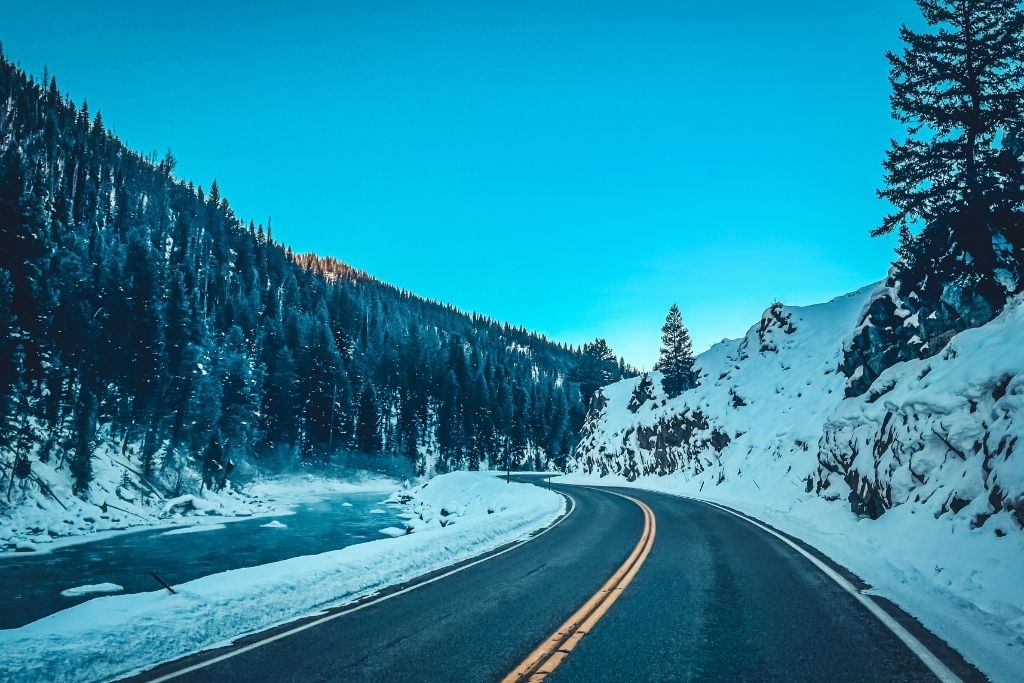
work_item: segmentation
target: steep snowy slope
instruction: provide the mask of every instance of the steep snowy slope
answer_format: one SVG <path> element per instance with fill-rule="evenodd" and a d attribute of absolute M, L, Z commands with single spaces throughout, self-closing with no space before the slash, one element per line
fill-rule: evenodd
<path fill-rule="evenodd" d="M 588 416 L 572 468 L 577 472 L 622 475 L 628 479 L 679 472 L 708 486 L 746 479 L 755 491 L 783 484 L 818 493 L 827 500 L 840 501 L 858 515 L 879 518 L 888 508 L 905 503 L 923 504 L 936 517 L 945 515 L 973 528 L 984 525 L 994 516 L 1002 534 L 1024 526 L 1024 462 L 1013 455 L 1024 428 L 1024 351 L 1019 341 L 1024 330 L 1024 301 L 1014 298 L 993 322 L 957 334 L 939 356 L 900 363 L 884 371 L 864 395 L 844 399 L 845 376 L 837 370 L 846 343 L 875 287 L 871 286 L 821 305 L 798 307 L 772 305 L 742 339 L 721 342 L 696 359 L 700 385 L 671 400 L 664 396 L 657 372 L 602 388 L 595 412 Z"/>
<path fill-rule="evenodd" d="M 656 373 L 606 386 L 587 420 L 569 479 L 638 486 L 717 501 L 747 512 L 811 543 L 848 567 L 949 642 L 995 680 L 1015 680 L 1024 666 L 1024 530 L 1024 464 L 1018 451 L 1024 427 L 1024 298 L 1012 298 L 992 322 L 956 334 L 937 356 L 898 363 L 883 371 L 862 395 L 844 399 L 847 377 L 839 370 L 845 351 L 879 286 L 871 286 L 824 304 L 806 307 L 772 306 L 742 339 L 722 342 L 697 358 L 700 386 L 667 400 Z"/>
<path fill-rule="evenodd" d="M 823 304 L 805 307 L 771 306 L 742 339 L 723 341 L 696 358 L 699 386 L 673 399 L 666 399 L 661 389 L 659 373 L 622 381 L 602 389 L 595 412 L 588 416 L 574 466 L 577 471 L 622 474 L 628 478 L 681 471 L 715 484 L 763 470 L 767 476 L 782 475 L 803 487 L 817 465 L 815 450 L 826 418 L 842 400 L 846 378 L 836 370 L 842 357 L 843 345 L 875 286 L 870 286 Z"/>
<path fill-rule="evenodd" d="M 1024 348 L 1020 347 L 1024 328 L 1024 299 L 1012 299 L 1000 315 L 987 325 L 959 333 L 938 356 L 901 363 L 884 371 L 863 396 L 841 402 L 825 424 L 818 455 L 820 465 L 815 476 L 816 490 L 829 499 L 849 500 L 855 512 L 877 518 L 890 508 L 903 504 L 919 504 L 935 517 L 946 517 L 974 528 L 985 526 L 997 534 L 1019 533 L 1024 522 L 1024 461 L 1015 452 L 1024 429 Z"/>

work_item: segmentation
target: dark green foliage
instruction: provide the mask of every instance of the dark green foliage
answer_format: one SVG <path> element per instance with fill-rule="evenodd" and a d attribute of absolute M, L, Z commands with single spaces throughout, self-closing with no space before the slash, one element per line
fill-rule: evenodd
<path fill-rule="evenodd" d="M 604 339 L 599 338 L 592 342 L 585 344 L 582 349 L 582 358 L 570 376 L 572 380 L 578 383 L 580 392 L 585 405 L 589 406 L 596 390 L 624 376 L 614 354 Z"/>
<path fill-rule="evenodd" d="M 897 208 L 872 234 L 884 234 L 920 219 L 927 226 L 939 219 L 962 213 L 970 217 L 967 228 L 980 232 L 990 212 L 1018 208 L 1021 202 L 1020 185 L 1007 170 L 996 142 L 1000 135 L 1020 134 L 1024 127 L 1024 17 L 1018 0 L 917 0 L 922 13 L 932 30 L 921 34 L 902 26 L 900 34 L 906 46 L 901 56 L 890 52 L 893 117 L 907 125 L 908 136 L 901 142 L 893 141 L 885 162 L 885 188 L 878 193 Z"/>
<path fill-rule="evenodd" d="M 18 428 L 18 401 L 24 394 L 23 375 L 24 371 L 21 350 L 21 342 L 12 309 L 13 287 L 10 274 L 7 270 L 0 269 L 0 449 L 11 451 L 15 450 Z"/>
<path fill-rule="evenodd" d="M 368 384 L 363 390 L 360 400 L 357 418 L 356 437 L 356 444 L 359 451 L 369 454 L 378 453 L 382 448 L 379 410 L 375 393 L 372 386 Z"/>
<path fill-rule="evenodd" d="M 103 127 L 102 119 L 62 98 L 53 80 L 43 89 L 12 64 L 0 58 L 0 332 L 0 457 L 9 459 L 25 434 L 58 435 L 79 493 L 86 493 L 92 473 L 91 450 L 104 439 L 159 480 L 165 468 L 189 462 L 215 482 L 205 452 L 216 443 L 218 463 L 249 457 L 269 466 L 284 466 L 299 457 L 320 462 L 352 450 L 410 458 L 420 471 L 504 464 L 507 456 L 516 468 L 529 456 L 563 459 L 573 445 L 591 391 L 630 370 L 606 350 L 574 349 L 520 329 L 411 295 L 329 258 L 296 254 L 273 240 L 270 228 L 238 220 L 214 181 L 207 192 L 174 178 L 175 159 L 169 152 L 159 163 L 130 151 Z"/>
<path fill-rule="evenodd" d="M 696 380 L 693 368 L 694 360 L 690 336 L 682 320 L 678 305 L 672 304 L 662 328 L 662 343 L 659 358 L 654 368 L 662 372 L 662 388 L 669 397 L 674 397 L 695 386 Z"/>

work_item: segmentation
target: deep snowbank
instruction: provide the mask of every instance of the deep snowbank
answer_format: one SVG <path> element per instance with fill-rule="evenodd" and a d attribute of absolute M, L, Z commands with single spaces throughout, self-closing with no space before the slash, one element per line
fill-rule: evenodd
<path fill-rule="evenodd" d="M 888 509 L 907 504 L 919 505 L 925 513 L 973 528 L 983 527 L 998 535 L 1019 535 L 1024 522 L 1024 458 L 1015 453 L 1024 431 L 1024 300 L 1012 299 L 998 317 L 982 327 L 959 332 L 937 356 L 903 362 L 882 372 L 866 395 L 842 401 L 826 421 L 818 455 L 820 466 L 814 478 L 823 496 L 852 501 L 863 512 L 877 517 Z"/>
<path fill-rule="evenodd" d="M 845 399 L 847 378 L 839 371 L 846 343 L 860 326 L 864 308 L 878 288 L 872 286 L 828 303 L 806 307 L 772 306 L 742 339 L 722 342 L 697 358 L 700 386 L 670 400 L 662 394 L 658 373 L 606 386 L 587 422 L 573 465 L 576 477 L 645 487 L 720 502 L 752 515 L 814 545 L 854 571 L 949 642 L 995 680 L 1013 680 L 1024 668 L 1024 529 L 1024 462 L 1016 451 L 1024 431 L 1024 302 L 1012 299 L 1000 315 L 986 325 L 957 334 L 943 351 L 930 358 L 899 363 L 883 371 L 864 395 Z"/>
<path fill-rule="evenodd" d="M 336 551 L 216 574 L 176 586 L 176 596 L 165 591 L 98 598 L 17 629 L 0 631 L 0 681 L 95 681 L 128 674 L 307 614 L 353 600 L 524 537 L 555 520 L 563 511 L 564 499 L 555 493 L 527 484 L 509 484 L 488 474 L 455 473 L 441 476 L 407 492 L 405 499 L 416 533 L 352 546 Z"/>
<path fill-rule="evenodd" d="M 855 517 L 846 507 L 802 491 L 795 494 L 785 478 L 758 478 L 764 488 L 758 489 L 751 479 L 734 479 L 719 486 L 701 486 L 706 480 L 677 473 L 665 476 L 649 476 L 630 481 L 619 475 L 572 474 L 553 480 L 560 483 L 630 487 L 674 494 L 720 503 L 750 515 L 812 545 L 852 571 L 874 588 L 873 592 L 893 601 L 954 647 L 995 681 L 1016 681 L 1024 667 L 1024 587 L 1020 578 L 1024 559 L 1024 536 L 1000 538 L 984 530 L 957 529 L 907 507 L 894 509 L 878 520 Z"/>

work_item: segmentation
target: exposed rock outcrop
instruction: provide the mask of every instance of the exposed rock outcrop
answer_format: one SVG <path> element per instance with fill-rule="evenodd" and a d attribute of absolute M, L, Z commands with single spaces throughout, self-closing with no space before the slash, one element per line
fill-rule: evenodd
<path fill-rule="evenodd" d="M 847 396 L 863 395 L 883 371 L 899 362 L 933 356 L 941 351 L 956 333 L 990 322 L 1004 307 L 1009 297 L 1020 292 L 1024 283 L 1024 228 L 1018 215 L 1008 214 L 998 219 L 998 225 L 963 225 L 961 219 L 952 219 L 921 237 L 929 241 L 919 244 L 892 267 L 884 286 L 867 305 L 845 351 L 841 369 L 849 379 L 845 392 Z"/>
<path fill-rule="evenodd" d="M 906 362 L 882 372 L 866 396 L 844 400 L 824 426 L 814 489 L 827 498 L 847 500 L 855 513 L 876 519 L 893 506 L 909 503 L 924 505 L 936 517 L 949 513 L 967 520 L 972 529 L 981 526 L 997 513 L 1006 512 L 1020 525 L 1024 526 L 1024 463 L 1015 453 L 1024 429 L 1024 354 L 1018 345 L 1024 328 L 1024 301 L 1013 299 L 992 323 L 955 335 L 938 356 Z"/>
<path fill-rule="evenodd" d="M 896 506 L 908 504 L 971 529 L 983 527 L 1001 535 L 1024 526 L 1024 463 L 1016 452 L 1024 430 L 1024 364 L 1024 297 L 1010 298 L 992 321 L 956 334 L 920 320 L 923 308 L 907 309 L 893 295 L 894 287 L 882 284 L 824 304 L 805 308 L 772 305 L 743 339 L 722 342 L 697 358 L 700 385 L 673 399 L 662 394 L 657 373 L 602 388 L 569 468 L 582 472 L 619 475 L 631 480 L 648 475 L 671 475 L 706 488 L 720 486 L 792 501 L 809 492 L 846 507 L 859 516 L 877 518 Z M 849 353 L 849 333 L 868 312 L 884 307 L 910 330 L 926 328 L 929 341 L 941 340 L 943 350 L 923 358 L 899 357 L 890 368 L 882 368 L 864 393 L 847 398 L 848 378 L 838 370 Z M 963 311 L 956 321 L 973 320 Z"/>

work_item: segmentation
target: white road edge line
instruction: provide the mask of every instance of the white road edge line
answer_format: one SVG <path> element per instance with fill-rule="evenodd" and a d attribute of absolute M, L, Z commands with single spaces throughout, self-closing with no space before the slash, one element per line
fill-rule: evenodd
<path fill-rule="evenodd" d="M 667 493 L 672 496 L 709 505 L 735 516 L 761 529 L 782 541 L 804 557 L 859 602 L 889 630 L 902 641 L 915 656 L 943 683 L 964 683 L 961 679 L 940 660 L 918 639 L 876 603 L 858 590 L 846 579 L 830 567 L 789 539 L 759 521 L 716 503 L 689 496 Z M 654 493 L 666 493 L 658 491 L 650 491 Z"/>
<path fill-rule="evenodd" d="M 440 575 L 386 595 L 360 604 L 352 608 L 334 613 L 251 643 L 218 656 L 166 674 L 154 679 L 150 679 L 149 683 L 162 683 L 202 669 L 255 649 L 368 607 L 404 594 L 453 575 L 516 549 L 554 529 L 572 514 L 576 507 L 576 500 L 568 493 L 558 492 L 567 498 L 570 504 L 569 510 L 554 523 L 541 531 L 503 550 L 485 556 Z"/>

